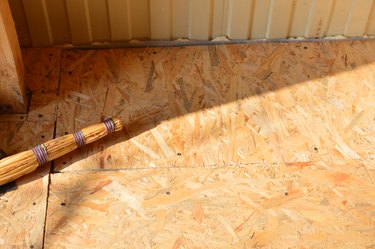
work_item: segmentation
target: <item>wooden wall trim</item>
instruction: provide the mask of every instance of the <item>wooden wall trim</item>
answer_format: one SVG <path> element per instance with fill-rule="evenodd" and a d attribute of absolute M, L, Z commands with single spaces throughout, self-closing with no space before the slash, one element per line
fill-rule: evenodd
<path fill-rule="evenodd" d="M 25 113 L 27 110 L 27 100 L 26 89 L 24 81 L 24 72 L 22 58 L 17 36 L 14 23 L 9 6 L 8 1 L 6 0 L 0 0 L 0 114 L 7 113 Z"/>

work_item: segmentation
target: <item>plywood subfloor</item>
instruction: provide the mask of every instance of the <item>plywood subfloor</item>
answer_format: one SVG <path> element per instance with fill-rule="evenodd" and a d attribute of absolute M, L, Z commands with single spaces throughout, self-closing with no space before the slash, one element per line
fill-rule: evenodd
<path fill-rule="evenodd" d="M 306 248 L 365 248 L 374 243 L 374 208 L 375 202 L 374 185 L 365 173 L 362 162 L 350 162 L 340 165 L 315 163 L 305 167 L 289 167 L 281 164 L 234 167 L 227 166 L 223 167 L 178 168 L 81 173 L 70 172 L 52 175 L 46 233 L 46 248 L 77 248 L 82 244 L 89 248 L 279 248 L 295 248 L 297 244 Z"/>
<path fill-rule="evenodd" d="M 293 248 L 297 245 L 306 248 L 372 248 L 375 244 L 375 41 L 355 41 L 350 42 L 294 43 L 276 43 L 166 48 L 146 48 L 98 50 L 33 49 L 24 51 L 27 71 L 34 89 L 29 115 L 0 117 L 0 135 L 6 136 L 22 124 L 25 128 L 18 133 L 27 134 L 25 143 L 17 136 L 0 144 L 14 152 L 36 145 L 35 136 L 44 141 L 54 135 L 59 136 L 99 121 L 105 116 L 120 115 L 125 125 L 125 130 L 54 161 L 51 175 L 30 174 L 36 180 L 28 182 L 43 190 L 36 198 L 29 194 L 28 199 L 41 201 L 40 214 L 29 218 L 38 226 L 13 229 L 2 237 L 4 244 L 24 248 L 15 242 L 15 236 L 34 238 L 25 242 L 27 246 L 44 244 L 46 248 Z M 21 217 L 30 213 L 28 203 L 18 210 L 16 204 L 7 207 Z M 20 188 L 6 194 L 19 198 L 27 193 Z M 12 224 L 9 214 L 4 217 Z M 31 58 L 39 58 L 37 65 Z M 26 218 L 17 222 L 29 222 Z M 27 121 L 15 122 L 22 118 Z"/>

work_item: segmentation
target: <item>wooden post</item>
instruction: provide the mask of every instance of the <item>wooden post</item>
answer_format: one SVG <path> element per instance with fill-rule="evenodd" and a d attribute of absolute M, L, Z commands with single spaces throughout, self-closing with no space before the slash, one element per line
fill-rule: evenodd
<path fill-rule="evenodd" d="M 26 113 L 27 109 L 27 98 L 26 89 L 24 81 L 24 72 L 21 54 L 16 32 L 9 5 L 8 0 L 0 0 L 0 114 L 7 113 Z"/>

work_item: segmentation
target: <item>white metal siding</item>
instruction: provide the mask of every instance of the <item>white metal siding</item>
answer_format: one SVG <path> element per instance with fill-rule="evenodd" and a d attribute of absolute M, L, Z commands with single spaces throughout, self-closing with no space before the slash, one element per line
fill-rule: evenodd
<path fill-rule="evenodd" d="M 66 43 L 79 44 L 90 44 L 94 42 L 120 42 L 134 39 L 143 40 L 173 40 L 179 38 L 185 38 L 195 40 L 210 40 L 221 36 L 225 36 L 230 39 L 267 39 L 297 37 L 318 38 L 334 35 L 356 36 L 375 35 L 375 0 L 9 0 L 15 21 L 18 34 L 22 46 L 46 46 Z"/>

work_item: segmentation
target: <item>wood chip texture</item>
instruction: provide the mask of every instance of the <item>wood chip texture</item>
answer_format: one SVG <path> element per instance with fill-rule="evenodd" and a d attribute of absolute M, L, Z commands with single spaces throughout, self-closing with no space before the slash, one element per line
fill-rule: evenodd
<path fill-rule="evenodd" d="M 120 115 L 125 131 L 113 134 L 54 161 L 52 169 L 46 168 L 15 182 L 18 189 L 9 191 L 0 197 L 0 205 L 4 208 L 0 215 L 0 247 L 9 248 L 202 248 L 375 248 L 375 41 L 360 41 L 268 43 L 162 48 L 143 48 L 92 50 L 63 50 L 37 49 L 25 53 L 41 59 L 38 65 L 26 65 L 27 77 L 32 77 L 35 83 L 28 115 L 0 117 L 0 146 L 11 154 L 34 146 L 39 143 L 101 121 L 105 117 Z"/>

